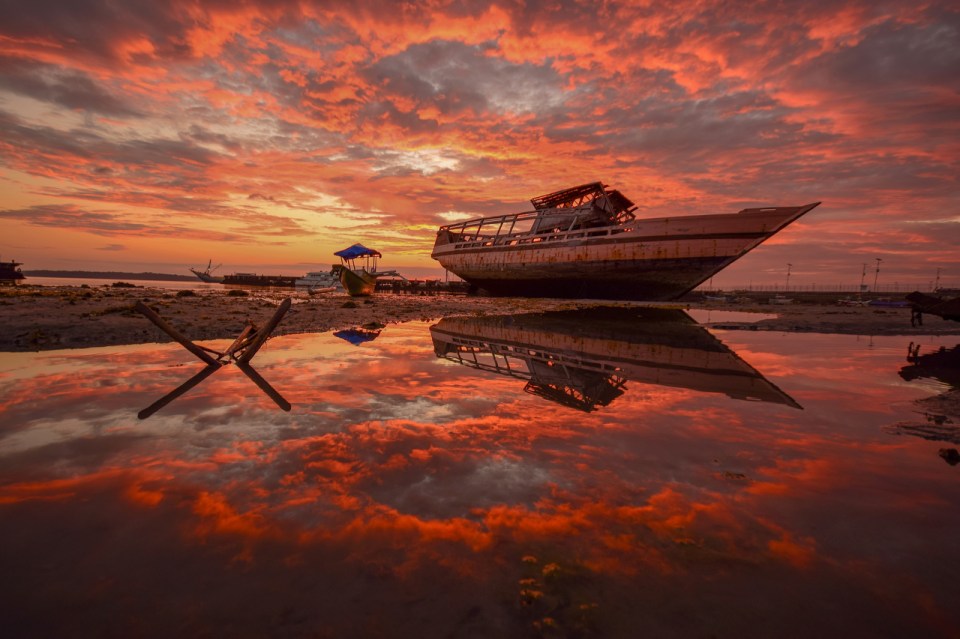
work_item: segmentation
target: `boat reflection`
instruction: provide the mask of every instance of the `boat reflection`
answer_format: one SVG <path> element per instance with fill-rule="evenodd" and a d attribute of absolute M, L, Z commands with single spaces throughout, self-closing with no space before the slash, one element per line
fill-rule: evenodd
<path fill-rule="evenodd" d="M 935 351 L 920 355 L 920 345 L 911 343 L 908 347 L 908 360 L 910 364 L 899 369 L 899 376 L 906 381 L 914 381 L 924 379 L 939 381 L 950 388 L 937 396 L 920 400 L 914 403 L 920 408 L 926 421 L 918 423 L 902 422 L 894 425 L 887 430 L 898 435 L 906 434 L 930 441 L 944 442 L 956 445 L 960 444 L 960 426 L 954 423 L 957 410 L 957 392 L 960 388 L 960 345 L 949 348 L 941 347 Z M 938 455 L 953 467 L 960 462 L 960 452 L 955 448 L 941 448 Z"/>
<path fill-rule="evenodd" d="M 908 348 L 908 360 L 911 364 L 900 369 L 899 374 L 905 381 L 911 381 L 922 378 L 938 380 L 956 389 L 960 389 L 960 345 L 949 348 L 942 347 L 935 351 L 923 355 L 919 355 L 919 346 L 911 344 Z"/>
<path fill-rule="evenodd" d="M 769 402 L 802 408 L 796 401 L 769 381 L 683 311 L 674 309 L 609 307 L 598 309 L 523 314 L 509 316 L 444 318 L 430 329 L 436 355 L 466 366 L 526 380 L 525 392 L 586 412 L 608 405 L 625 391 L 628 381 L 723 394 L 735 399 Z"/>
<path fill-rule="evenodd" d="M 342 339 L 356 346 L 368 342 L 375 340 L 380 334 L 383 326 L 376 328 L 371 328 L 366 326 L 340 330 L 333 333 L 335 337 Z"/>

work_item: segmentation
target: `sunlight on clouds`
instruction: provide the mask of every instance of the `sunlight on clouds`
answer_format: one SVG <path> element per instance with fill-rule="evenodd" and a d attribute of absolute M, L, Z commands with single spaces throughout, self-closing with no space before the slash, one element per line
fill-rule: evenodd
<path fill-rule="evenodd" d="M 437 214 L 439 217 L 449 222 L 453 222 L 471 219 L 478 216 L 474 213 L 459 211 L 447 211 L 445 212 L 441 212 Z"/>
<path fill-rule="evenodd" d="M 415 171 L 427 176 L 443 171 L 454 171 L 458 169 L 460 164 L 459 160 L 448 155 L 445 151 L 438 149 L 406 150 L 397 149 L 382 149 L 372 151 L 376 159 L 373 170 L 380 173 L 390 173 L 400 171 Z"/>
<path fill-rule="evenodd" d="M 104 243 L 85 244 L 98 233 L 136 234 L 139 211 L 151 211 L 151 225 L 170 224 L 169 232 L 238 243 L 239 254 L 260 234 L 288 247 L 293 263 L 313 258 L 302 237 L 346 229 L 418 257 L 420 266 L 430 265 L 431 224 L 505 212 L 532 196 L 590 180 L 603 180 L 635 200 L 641 214 L 686 214 L 724 210 L 754 199 L 769 205 L 797 195 L 825 201 L 813 218 L 838 226 L 830 210 L 849 211 L 842 234 L 818 233 L 836 256 L 867 219 L 883 231 L 874 249 L 884 251 L 906 217 L 936 226 L 953 204 L 956 148 L 956 10 L 942 1 L 907 7 L 841 2 L 826 13 L 817 5 L 798 5 L 787 21 L 772 4 L 732 5 L 712 0 L 666 7 L 659 3 L 491 3 L 372 4 L 260 3 L 228 5 L 92 4 L 90 24 L 76 21 L 65 5 L 23 5 L 0 28 L 0 127 L 0 159 L 7 172 L 3 207 L 44 214 L 38 228 L 52 228 L 51 205 L 71 212 L 57 233 L 68 237 L 74 219 L 77 241 L 62 244 L 89 253 Z M 169 248 L 156 240 L 164 229 L 149 228 L 136 248 L 156 263 Z M 781 250 L 805 241 L 809 234 L 793 228 L 770 244 Z M 18 258 L 40 268 L 48 254 L 27 249 Z M 933 260 L 934 246 L 927 254 L 913 253 L 915 263 Z M 766 254 L 757 251 L 749 263 L 763 264 Z"/>

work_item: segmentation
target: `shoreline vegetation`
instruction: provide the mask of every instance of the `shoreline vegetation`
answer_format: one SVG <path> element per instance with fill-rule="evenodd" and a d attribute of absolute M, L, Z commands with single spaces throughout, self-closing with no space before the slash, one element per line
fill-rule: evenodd
<path fill-rule="evenodd" d="M 433 321 L 456 315 L 495 315 L 608 306 L 664 306 L 674 308 L 763 314 L 755 322 L 737 315 L 737 322 L 721 318 L 701 323 L 711 328 L 866 335 L 899 335 L 917 337 L 932 335 L 960 335 L 960 323 L 925 314 L 922 325 L 913 326 L 909 307 L 839 306 L 839 294 L 797 295 L 791 304 L 768 303 L 769 294 L 741 297 L 734 301 L 715 301 L 697 293 L 674 303 L 654 303 L 469 296 L 445 293 L 427 295 L 382 293 L 366 298 L 350 298 L 344 293 L 315 295 L 294 289 L 172 290 L 139 286 L 118 282 L 111 286 L 21 286 L 0 288 L 0 352 L 18 352 L 171 341 L 133 308 L 142 300 L 192 340 L 232 339 L 248 321 L 264 323 L 283 298 L 292 297 L 293 305 L 276 334 L 332 331 L 373 323 L 386 325 L 416 320 Z"/>
<path fill-rule="evenodd" d="M 86 271 L 64 270 L 31 270 L 22 272 L 27 278 L 34 277 L 77 279 L 99 279 L 120 280 L 185 282 L 198 281 L 196 276 L 149 272 L 134 273 L 115 271 Z"/>

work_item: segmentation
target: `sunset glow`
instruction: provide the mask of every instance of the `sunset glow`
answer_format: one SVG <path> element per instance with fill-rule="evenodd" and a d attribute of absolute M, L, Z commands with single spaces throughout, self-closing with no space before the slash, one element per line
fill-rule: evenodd
<path fill-rule="evenodd" d="M 667 385 L 627 379 L 625 393 L 589 412 L 525 392 L 525 379 L 475 369 L 438 357 L 428 322 L 387 326 L 375 340 L 355 346 L 328 333 L 278 336 L 258 355 L 257 368 L 294 406 L 283 412 L 230 365 L 144 420 L 137 412 L 203 367 L 173 343 L 6 355 L 0 373 L 0 502 L 0 568 L 9 576 L 0 592 L 12 607 L 11 636 L 56 636 L 106 627 L 150 627 L 148 636 L 197 635 L 211 627 L 233 636 L 264 636 L 270 628 L 297 623 L 290 636 L 349 635 L 371 623 L 379 636 L 444 636 L 471 614 L 487 636 L 531 636 L 519 631 L 550 618 L 567 629 L 587 623 L 601 636 L 655 635 L 663 627 L 685 637 L 686 624 L 728 636 L 823 635 L 839 628 L 843 634 L 950 636 L 957 586 L 948 567 L 956 560 L 957 472 L 936 455 L 943 442 L 902 435 L 893 425 L 911 417 L 910 399 L 929 395 L 922 385 L 902 383 L 896 372 L 905 364 L 899 337 L 859 345 L 852 337 L 719 330 L 716 337 L 803 405 L 730 399 L 723 391 L 697 389 L 698 367 L 663 353 L 659 361 L 632 360 L 621 349 L 610 356 L 690 383 Z M 707 370 L 727 351 L 697 349 Z M 550 333 L 563 353 L 566 332 Z M 805 615 L 803 610 L 832 608 L 831 615 Z M 857 366 L 830 368 L 839 356 Z"/>
<path fill-rule="evenodd" d="M 732 212 L 748 206 L 824 204 L 718 277 L 715 284 L 780 283 L 790 262 L 793 284 L 858 284 L 862 265 L 883 258 L 882 281 L 926 286 L 941 269 L 941 285 L 960 284 L 960 74 L 960 10 L 950 2 L 729 3 L 719 2 L 642 3 L 336 2 L 125 2 L 45 0 L 0 7 L 0 259 L 22 261 L 27 269 L 146 270 L 187 274 L 186 267 L 222 261 L 225 270 L 295 274 L 334 262 L 333 252 L 358 241 L 381 250 L 387 267 L 443 274 L 429 256 L 436 227 L 453 219 L 527 210 L 530 197 L 600 179 L 637 202 L 640 216 Z"/>

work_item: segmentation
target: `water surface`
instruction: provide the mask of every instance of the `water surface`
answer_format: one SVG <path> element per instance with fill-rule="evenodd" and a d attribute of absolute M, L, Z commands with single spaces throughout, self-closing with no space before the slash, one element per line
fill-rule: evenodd
<path fill-rule="evenodd" d="M 909 435 L 928 420 L 913 402 L 948 389 L 943 382 L 925 375 L 903 377 L 909 339 L 705 330 L 683 313 L 633 309 L 635 316 L 468 319 L 394 325 L 356 340 L 323 333 L 272 338 L 253 361 L 258 372 L 293 408 L 287 413 L 234 366 L 225 366 L 143 420 L 137 414 L 204 368 L 185 351 L 171 344 L 0 355 L 0 570 L 8 636 L 156 636 L 485 637 L 498 636 L 663 637 L 956 636 L 960 467 L 946 464 L 937 451 L 957 444 Z M 954 344 L 928 337 L 921 352 Z"/>

